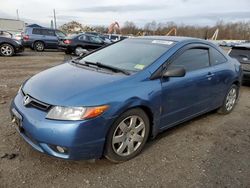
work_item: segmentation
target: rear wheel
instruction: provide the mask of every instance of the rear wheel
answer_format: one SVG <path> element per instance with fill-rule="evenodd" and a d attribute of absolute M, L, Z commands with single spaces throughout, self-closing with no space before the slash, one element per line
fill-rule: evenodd
<path fill-rule="evenodd" d="M 83 52 L 84 50 L 85 49 L 79 46 L 77 48 L 76 46 L 74 53 L 76 54 L 74 55 L 80 56 Z"/>
<path fill-rule="evenodd" d="M 13 56 L 14 54 L 14 49 L 12 45 L 8 44 L 2 44 L 0 47 L 0 54 L 3 56 Z"/>
<path fill-rule="evenodd" d="M 231 112 L 234 108 L 236 104 L 239 92 L 239 87 L 237 85 L 233 84 L 229 90 L 226 96 L 225 97 L 223 104 L 218 111 L 218 113 L 223 114 L 227 114 Z"/>
<path fill-rule="evenodd" d="M 37 41 L 38 42 L 35 42 L 33 47 L 35 48 L 33 49 L 40 52 L 45 50 L 44 49 L 45 47 L 43 42 Z"/>
<path fill-rule="evenodd" d="M 150 126 L 148 117 L 144 111 L 140 109 L 132 109 L 122 114 L 115 122 L 111 128 L 108 135 L 106 143 L 105 153 L 105 157 L 113 162 L 121 162 L 126 161 L 134 157 L 140 153 L 147 140 L 149 133 Z"/>

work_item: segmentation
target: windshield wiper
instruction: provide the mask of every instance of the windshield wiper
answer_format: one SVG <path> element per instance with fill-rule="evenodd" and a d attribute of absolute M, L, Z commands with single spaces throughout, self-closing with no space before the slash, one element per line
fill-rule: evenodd
<path fill-rule="evenodd" d="M 89 67 L 89 65 L 84 63 L 82 63 L 78 60 L 76 59 L 72 60 L 71 61 L 71 62 L 78 65 L 87 66 Z"/>
<path fill-rule="evenodd" d="M 103 64 L 99 62 L 93 63 L 95 62 L 84 61 L 85 64 L 90 65 L 98 66 L 99 67 L 108 69 L 114 72 L 120 72 L 127 75 L 129 75 L 131 74 L 127 71 L 116 67 L 104 64 Z"/>

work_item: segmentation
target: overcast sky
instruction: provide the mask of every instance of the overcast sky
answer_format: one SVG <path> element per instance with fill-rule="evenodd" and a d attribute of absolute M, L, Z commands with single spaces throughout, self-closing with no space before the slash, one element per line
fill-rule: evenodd
<path fill-rule="evenodd" d="M 117 20 L 121 25 L 126 21 L 132 21 L 141 27 L 146 23 L 154 20 L 157 22 L 168 22 L 172 21 L 178 24 L 207 25 L 213 25 L 219 20 L 223 20 L 227 22 L 232 21 L 250 21 L 250 0 L 170 0 L 0 0 L 0 18 L 16 18 L 16 9 L 18 9 L 20 18 L 21 19 L 29 23 L 37 23 L 45 26 L 49 26 L 53 15 L 53 9 L 55 8 L 57 13 L 58 25 L 74 20 L 86 25 L 108 25 Z"/>

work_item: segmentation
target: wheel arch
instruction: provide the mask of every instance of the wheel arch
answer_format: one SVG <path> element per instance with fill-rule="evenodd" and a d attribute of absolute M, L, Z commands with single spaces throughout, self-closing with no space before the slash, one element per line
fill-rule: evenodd
<path fill-rule="evenodd" d="M 114 119 L 113 123 L 124 113 L 130 110 L 138 108 L 144 111 L 147 116 L 148 116 L 150 125 L 149 135 L 149 139 L 151 136 L 151 138 L 155 137 L 157 133 L 156 126 L 156 118 L 154 116 L 153 110 L 150 106 L 150 105 L 144 102 L 140 101 L 136 101 L 132 103 L 128 103 L 122 107 L 118 111 Z M 108 131 L 109 133 L 109 130 Z"/>

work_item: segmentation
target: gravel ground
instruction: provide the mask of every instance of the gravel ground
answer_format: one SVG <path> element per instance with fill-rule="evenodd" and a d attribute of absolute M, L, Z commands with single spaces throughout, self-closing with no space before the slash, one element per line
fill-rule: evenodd
<path fill-rule="evenodd" d="M 157 136 L 157 138 L 148 142 L 141 155 L 130 161 L 120 164 L 113 164 L 104 159 L 93 161 L 67 161 L 56 159 L 34 151 L 16 132 L 10 121 L 9 112 L 10 101 L 15 95 L 21 83 L 31 76 L 43 70 L 61 63 L 70 57 L 60 52 L 48 52 L 38 53 L 27 50 L 21 55 L 8 58 L 0 57 L 0 187 L 111 187 L 226 187 L 250 187 L 250 86 L 242 86 L 240 100 L 234 111 L 230 114 L 225 116 L 211 112 L 200 117 L 171 129 Z"/>

